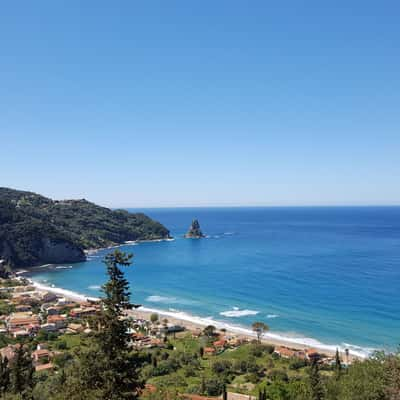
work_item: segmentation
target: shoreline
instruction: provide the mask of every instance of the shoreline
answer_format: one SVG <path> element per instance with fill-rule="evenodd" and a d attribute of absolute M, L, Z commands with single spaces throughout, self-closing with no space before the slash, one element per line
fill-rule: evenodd
<path fill-rule="evenodd" d="M 181 311 L 171 311 L 163 310 L 142 306 L 135 310 L 130 310 L 128 314 L 137 318 L 149 320 L 151 314 L 156 313 L 162 318 L 167 318 L 169 322 L 175 325 L 181 325 L 191 332 L 197 332 L 208 325 L 213 325 L 218 329 L 226 329 L 227 335 L 234 335 L 246 339 L 253 340 L 257 337 L 250 327 L 236 325 L 210 318 L 197 316 Z M 263 335 L 262 342 L 266 344 L 271 344 L 277 346 L 283 346 L 299 350 L 306 350 L 312 348 L 316 349 L 329 356 L 334 358 L 337 348 L 344 359 L 345 349 L 349 348 L 349 359 L 352 361 L 358 359 L 365 359 L 369 357 L 370 352 L 358 346 L 351 346 L 345 347 L 338 345 L 331 345 L 322 343 L 315 339 L 300 336 L 296 337 L 284 336 L 284 333 L 268 332 Z M 97 301 L 99 298 L 86 295 L 58 287 L 46 285 L 36 281 L 31 278 L 26 278 L 38 291 L 46 291 L 54 293 L 77 302 L 83 302 L 87 300 Z"/>
<path fill-rule="evenodd" d="M 105 247 L 97 248 L 85 249 L 84 252 L 86 256 L 89 255 L 89 256 L 95 254 L 100 251 L 105 250 L 122 247 L 122 246 L 129 245 L 136 245 L 141 243 L 154 242 L 173 241 L 176 239 L 173 237 L 167 237 L 169 238 L 148 239 L 136 240 L 130 241 L 126 241 L 122 243 Z"/>

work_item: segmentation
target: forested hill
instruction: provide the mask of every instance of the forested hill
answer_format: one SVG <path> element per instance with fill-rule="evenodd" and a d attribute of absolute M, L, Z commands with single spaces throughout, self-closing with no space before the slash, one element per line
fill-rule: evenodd
<path fill-rule="evenodd" d="M 120 244 L 126 241 L 161 239 L 169 237 L 169 231 L 161 224 L 141 213 L 130 213 L 124 210 L 112 210 L 97 205 L 85 200 L 70 200 L 56 201 L 34 193 L 6 188 L 0 188 L 0 260 L 14 267 L 31 266 L 39 264 L 73 262 L 85 260 L 84 249 L 99 248 Z"/>

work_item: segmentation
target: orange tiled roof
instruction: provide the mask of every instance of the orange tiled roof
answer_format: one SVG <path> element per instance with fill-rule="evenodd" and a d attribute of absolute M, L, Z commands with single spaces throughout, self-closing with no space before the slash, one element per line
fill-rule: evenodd
<path fill-rule="evenodd" d="M 40 371 L 52 369 L 54 368 L 54 365 L 52 363 L 49 363 L 45 364 L 38 365 L 35 367 L 35 371 Z"/>

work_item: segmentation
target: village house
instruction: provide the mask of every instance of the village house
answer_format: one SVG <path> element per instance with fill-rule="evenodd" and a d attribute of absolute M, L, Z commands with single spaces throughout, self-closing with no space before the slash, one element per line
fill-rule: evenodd
<path fill-rule="evenodd" d="M 98 310 L 94 307 L 77 307 L 79 308 L 74 308 L 70 311 L 69 315 L 73 318 L 82 318 L 95 315 L 97 311 Z"/>
<path fill-rule="evenodd" d="M 66 297 L 62 297 L 57 299 L 57 305 L 59 306 L 63 306 L 74 305 L 75 307 L 76 303 L 74 301 L 64 298 Z"/>
<path fill-rule="evenodd" d="M 54 323 L 45 323 L 40 326 L 40 329 L 45 331 L 48 332 L 56 332 L 58 329 Z"/>
<path fill-rule="evenodd" d="M 46 364 L 39 364 L 35 366 L 35 371 L 37 372 L 46 371 L 54 369 L 54 365 L 52 363 L 48 363 Z"/>
<path fill-rule="evenodd" d="M 44 302 L 48 303 L 56 301 L 58 297 L 55 293 L 49 292 L 44 292 L 41 294 L 41 298 L 42 302 Z"/>
<path fill-rule="evenodd" d="M 31 311 L 32 308 L 31 305 L 27 304 L 20 304 L 15 307 L 16 312 L 26 312 Z"/>
<path fill-rule="evenodd" d="M 61 308 L 57 306 L 51 306 L 46 309 L 48 315 L 58 315 L 60 312 Z"/>
<path fill-rule="evenodd" d="M 215 355 L 216 353 L 216 349 L 213 347 L 205 347 L 204 350 L 204 355 Z"/>
<path fill-rule="evenodd" d="M 304 351 L 289 348 L 282 346 L 280 346 L 275 348 L 274 353 L 278 355 L 283 358 L 287 359 L 292 358 L 305 358 L 305 354 Z"/>
<path fill-rule="evenodd" d="M 213 345 L 217 350 L 221 350 L 225 349 L 226 345 L 227 345 L 227 341 L 224 339 L 220 339 L 218 340 L 214 342 L 213 341 Z"/>
<path fill-rule="evenodd" d="M 48 315 L 47 319 L 47 323 L 50 324 L 55 324 L 56 328 L 58 329 L 62 329 L 67 327 L 67 319 L 65 316 L 59 315 Z"/>
<path fill-rule="evenodd" d="M 307 349 L 305 353 L 306 353 L 306 358 L 311 361 L 315 360 L 317 361 L 321 359 L 322 358 L 321 354 L 315 349 L 312 348 L 308 349 Z"/>
<path fill-rule="evenodd" d="M 9 316 L 6 320 L 6 324 L 9 331 L 17 329 L 29 329 L 37 327 L 41 324 L 38 316 L 33 314 L 30 312 L 17 312 L 19 313 L 14 313 Z"/>
<path fill-rule="evenodd" d="M 49 350 L 45 349 L 38 349 L 33 352 L 32 353 L 32 357 L 35 364 L 40 363 L 40 364 L 44 364 L 49 363 L 51 356 L 51 354 Z"/>
<path fill-rule="evenodd" d="M 67 327 L 67 332 L 70 333 L 78 333 L 83 331 L 84 329 L 83 325 L 78 323 L 69 323 Z"/>

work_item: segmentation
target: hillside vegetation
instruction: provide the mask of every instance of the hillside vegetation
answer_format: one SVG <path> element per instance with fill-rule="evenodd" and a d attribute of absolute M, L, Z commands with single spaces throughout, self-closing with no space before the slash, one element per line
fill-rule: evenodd
<path fill-rule="evenodd" d="M 105 247 L 120 244 L 126 241 L 162 239 L 169 237 L 169 231 L 161 224 L 141 213 L 130 213 L 124 210 L 113 210 L 99 206 L 86 200 L 70 200 L 56 201 L 34 193 L 4 188 L 0 188 L 0 259 L 12 266 L 29 266 L 43 263 L 74 262 L 84 260 L 84 249 Z"/>

